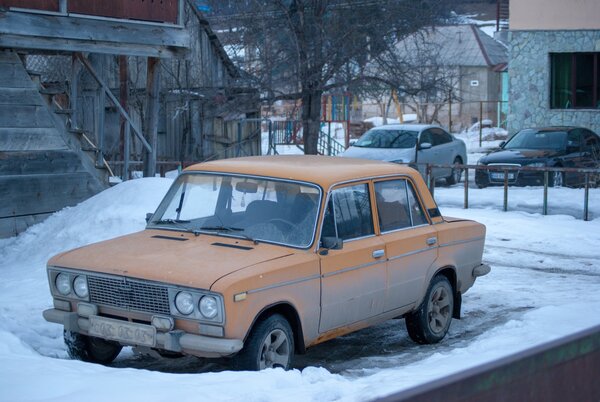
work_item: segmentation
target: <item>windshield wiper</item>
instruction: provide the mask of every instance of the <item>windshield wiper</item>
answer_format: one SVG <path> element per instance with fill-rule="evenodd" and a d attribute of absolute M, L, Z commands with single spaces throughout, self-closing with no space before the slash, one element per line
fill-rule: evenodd
<path fill-rule="evenodd" d="M 241 232 L 245 230 L 245 229 L 237 227 L 225 226 L 204 226 L 199 228 L 202 230 L 213 231 L 220 232 Z M 242 233 L 236 233 L 236 235 L 243 237 L 243 238 L 252 242 L 255 244 L 258 244 L 258 241 L 246 234 Z"/>
<path fill-rule="evenodd" d="M 162 225 L 167 224 L 172 225 L 187 232 L 190 232 L 197 236 L 200 234 L 198 230 L 192 229 L 184 225 L 183 224 L 192 222 L 190 220 L 176 219 L 169 218 L 167 219 L 162 219 L 152 223 L 155 225 Z"/>
<path fill-rule="evenodd" d="M 172 224 L 189 223 L 190 221 L 191 220 L 172 219 L 165 219 L 155 222 L 155 224 Z"/>
<path fill-rule="evenodd" d="M 201 229 L 199 230 L 218 231 L 227 231 L 225 232 L 232 231 L 243 231 L 244 229 L 242 228 L 226 226 L 204 226 L 199 228 Z"/>

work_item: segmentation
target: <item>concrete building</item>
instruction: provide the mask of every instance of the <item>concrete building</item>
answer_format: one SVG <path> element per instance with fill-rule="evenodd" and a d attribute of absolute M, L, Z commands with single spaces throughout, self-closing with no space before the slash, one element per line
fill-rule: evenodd
<path fill-rule="evenodd" d="M 511 134 L 524 127 L 555 125 L 572 125 L 583 126 L 600 133 L 600 0 L 510 0 L 509 78 L 510 103 L 508 121 L 508 129 Z"/>

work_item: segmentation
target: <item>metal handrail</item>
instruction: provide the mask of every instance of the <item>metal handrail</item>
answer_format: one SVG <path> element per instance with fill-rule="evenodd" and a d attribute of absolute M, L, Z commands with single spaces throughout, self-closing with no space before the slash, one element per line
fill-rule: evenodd
<path fill-rule="evenodd" d="M 544 173 L 544 185 L 543 206 L 542 211 L 543 215 L 548 215 L 548 193 L 549 181 L 548 172 L 581 173 L 585 175 L 583 221 L 589 221 L 589 199 L 590 175 L 600 177 L 600 168 L 579 168 L 557 167 L 539 167 L 521 166 L 499 165 L 438 164 L 424 163 L 411 163 L 410 167 L 421 166 L 425 166 L 425 179 L 432 196 L 435 192 L 435 178 L 432 173 L 432 168 L 442 168 L 461 169 L 464 173 L 464 208 L 468 210 L 469 194 L 468 179 L 469 169 L 473 170 L 500 171 L 504 173 L 503 187 L 504 189 L 503 212 L 508 211 L 508 190 L 509 186 L 508 177 L 508 172 L 513 171 L 536 171 Z"/>

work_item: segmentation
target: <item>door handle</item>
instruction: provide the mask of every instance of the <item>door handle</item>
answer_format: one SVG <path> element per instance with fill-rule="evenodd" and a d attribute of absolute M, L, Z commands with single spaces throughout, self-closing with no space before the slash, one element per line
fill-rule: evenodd
<path fill-rule="evenodd" d="M 426 240 L 427 245 L 434 245 L 438 242 L 437 241 L 436 237 L 431 237 Z"/>
<path fill-rule="evenodd" d="M 385 251 L 383 249 L 379 249 L 372 252 L 373 259 L 374 258 L 380 258 L 384 256 L 385 255 Z"/>

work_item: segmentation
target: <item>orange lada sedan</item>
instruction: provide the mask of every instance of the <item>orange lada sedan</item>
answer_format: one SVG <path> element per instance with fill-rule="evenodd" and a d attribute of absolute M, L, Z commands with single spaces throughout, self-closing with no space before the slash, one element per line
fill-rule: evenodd
<path fill-rule="evenodd" d="M 89 362 L 110 363 L 125 346 L 147 347 L 164 354 L 187 354 L 202 357 L 232 357 L 237 368 L 253 370 L 275 367 L 292 368 L 294 355 L 322 342 L 395 317 L 405 317 L 409 336 L 420 344 L 436 343 L 444 338 L 453 318 L 460 318 L 462 296 L 478 278 L 491 270 L 482 260 L 486 226 L 473 221 L 443 217 L 417 171 L 397 164 L 356 159 L 319 156 L 267 156 L 223 160 L 193 165 L 179 175 L 143 231 L 68 251 L 50 259 L 47 270 L 54 307 L 43 312 L 45 320 L 64 325 L 64 337 L 69 356 Z"/>

